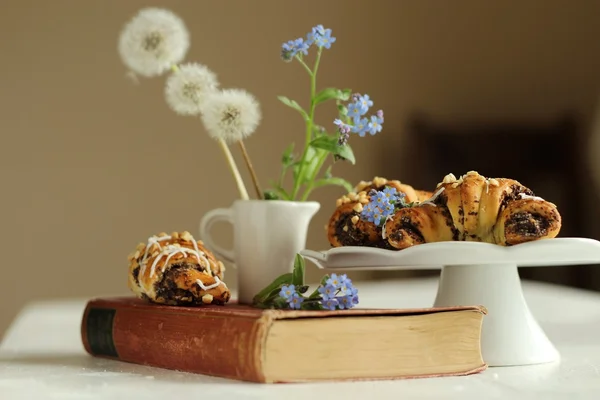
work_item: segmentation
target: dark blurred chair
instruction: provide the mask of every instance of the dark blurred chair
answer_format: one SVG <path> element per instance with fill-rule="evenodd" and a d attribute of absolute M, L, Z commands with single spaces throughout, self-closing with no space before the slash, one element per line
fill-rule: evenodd
<path fill-rule="evenodd" d="M 409 125 L 403 153 L 400 179 L 416 187 L 432 190 L 445 175 L 451 172 L 458 177 L 473 169 L 487 177 L 503 177 L 515 179 L 531 189 L 539 196 L 549 199 L 557 205 L 563 218 L 563 225 L 560 236 L 591 237 L 586 228 L 586 212 L 582 198 L 589 183 L 582 154 L 583 135 L 576 118 L 569 115 L 547 124 L 529 123 L 439 123 L 422 114 L 413 117 Z M 521 268 L 522 277 L 584 287 L 591 286 L 589 276 L 592 272 L 585 266 L 551 268 Z"/>

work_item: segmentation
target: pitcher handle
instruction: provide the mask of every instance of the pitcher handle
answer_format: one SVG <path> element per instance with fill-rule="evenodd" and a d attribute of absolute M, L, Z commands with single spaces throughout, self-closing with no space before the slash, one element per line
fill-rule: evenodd
<path fill-rule="evenodd" d="M 212 237 L 210 231 L 213 225 L 218 222 L 228 222 L 233 225 L 233 210 L 229 208 L 217 208 L 219 209 L 214 209 L 206 213 L 201 219 L 199 228 L 201 241 L 202 239 L 208 248 L 214 252 L 218 257 L 232 263 L 236 262 L 233 249 L 226 249 L 217 244 Z"/>

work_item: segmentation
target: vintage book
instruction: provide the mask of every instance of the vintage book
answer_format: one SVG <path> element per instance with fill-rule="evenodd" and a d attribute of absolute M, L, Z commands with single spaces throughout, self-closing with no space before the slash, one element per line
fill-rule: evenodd
<path fill-rule="evenodd" d="M 338 311 L 264 310 L 236 304 L 189 307 L 164 306 L 129 297 L 90 300 L 84 312 L 81 328 L 82 341 L 87 352 L 94 356 L 163 368 L 260 383 L 412 378 L 472 374 L 486 369 L 480 346 L 482 321 L 486 310 L 479 306 L 419 309 L 354 309 Z"/>

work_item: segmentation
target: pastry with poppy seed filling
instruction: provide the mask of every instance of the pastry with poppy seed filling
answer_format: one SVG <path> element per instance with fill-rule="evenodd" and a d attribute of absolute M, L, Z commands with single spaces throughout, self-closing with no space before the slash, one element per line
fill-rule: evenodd
<path fill-rule="evenodd" d="M 404 184 L 397 180 L 389 180 L 376 176 L 371 182 L 362 181 L 351 192 L 337 200 L 335 210 L 326 226 L 327 234 L 329 242 L 332 247 L 353 246 L 364 246 L 394 249 L 382 235 L 382 228 L 360 217 L 364 206 L 370 201 L 372 190 L 379 191 L 387 187 L 394 188 L 399 193 L 404 194 L 404 201 L 408 203 L 419 202 L 431 197 L 431 192 L 416 190 L 410 185 Z"/>
<path fill-rule="evenodd" d="M 226 304 L 229 300 L 231 295 L 229 289 L 223 281 L 224 267 L 222 262 L 217 260 L 213 254 L 205 248 L 202 241 L 196 241 L 189 232 L 174 232 L 169 235 L 162 233 L 150 237 L 146 243 L 140 243 L 133 253 L 129 255 L 129 275 L 128 286 L 138 297 L 152 302 L 171 305 Z"/>
<path fill-rule="evenodd" d="M 471 171 L 457 179 L 452 173 L 448 175 L 438 185 L 437 190 L 432 200 L 411 207 L 399 208 L 384 226 L 388 244 L 397 249 L 403 249 L 418 244 L 453 240 L 485 242 L 505 246 L 509 246 L 531 241 L 557 237 L 561 227 L 561 217 L 555 204 L 536 196 L 531 190 L 515 180 L 504 178 L 485 178 L 475 171 Z"/>

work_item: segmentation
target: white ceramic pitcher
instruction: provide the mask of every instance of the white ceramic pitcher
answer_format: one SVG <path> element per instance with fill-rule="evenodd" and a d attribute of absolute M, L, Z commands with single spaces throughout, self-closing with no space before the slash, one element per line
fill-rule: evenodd
<path fill-rule="evenodd" d="M 238 274 L 238 302 L 250 305 L 254 296 L 280 275 L 292 271 L 295 255 L 305 248 L 308 229 L 311 219 L 319 211 L 320 203 L 312 201 L 303 202 L 274 200 L 236 200 L 230 208 L 222 208 L 211 210 L 202 217 L 200 224 L 200 237 L 208 248 L 219 258 L 235 264 Z M 218 222 L 227 222 L 233 225 L 234 238 L 232 249 L 227 249 L 215 243 L 210 232 L 212 225 Z"/>

